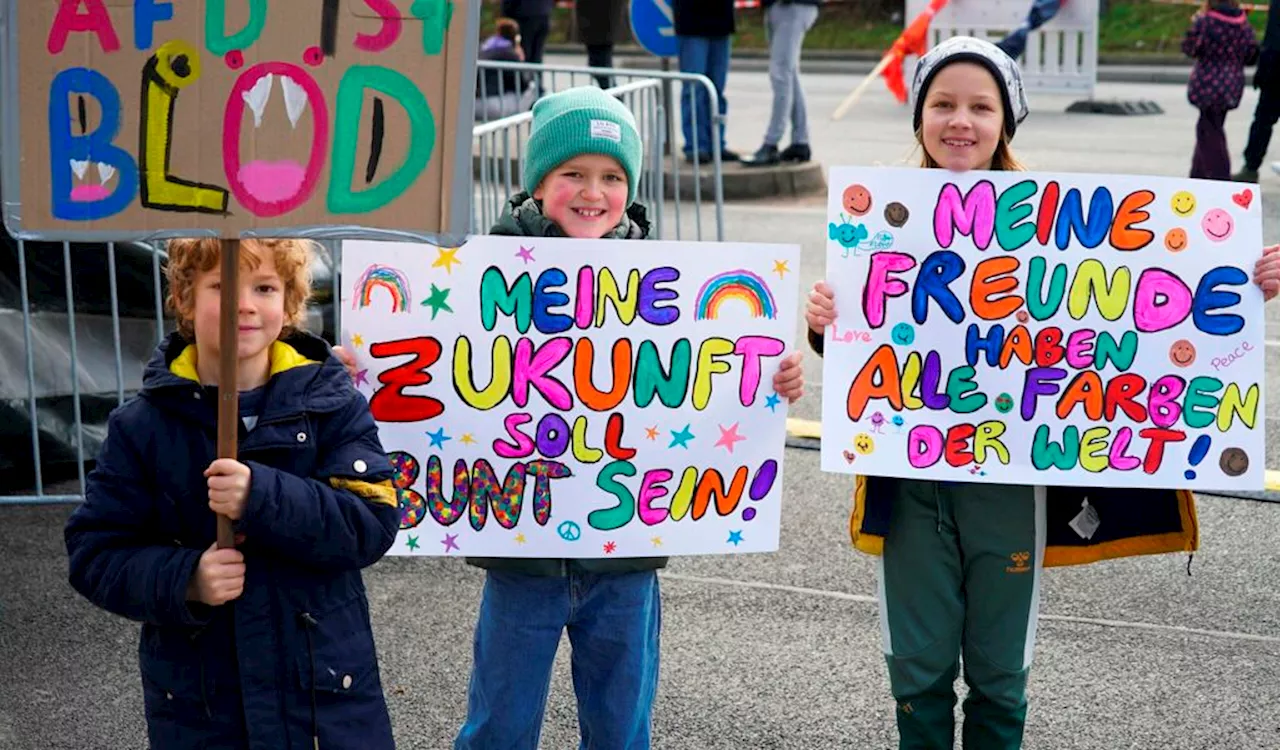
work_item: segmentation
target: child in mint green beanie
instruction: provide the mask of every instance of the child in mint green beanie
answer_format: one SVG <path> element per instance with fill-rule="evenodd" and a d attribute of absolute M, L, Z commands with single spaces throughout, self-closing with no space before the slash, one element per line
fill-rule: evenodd
<path fill-rule="evenodd" d="M 511 198 L 491 234 L 523 236 L 560 236 L 584 239 L 644 239 L 650 233 L 645 208 L 634 201 L 643 163 L 643 147 L 633 114 L 620 100 L 594 86 L 582 86 L 542 97 L 533 107 L 531 132 L 522 171 L 524 191 Z"/>
<path fill-rule="evenodd" d="M 473 644 L 474 663 L 469 686 L 467 719 L 454 743 L 455 750 L 489 750 L 493 748 L 537 748 L 553 663 L 564 630 L 572 643 L 572 667 L 582 747 L 645 750 L 650 746 L 651 715 L 658 682 L 661 612 L 657 569 L 666 566 L 665 557 L 581 559 L 469 558 L 468 563 L 488 569 Z M 645 239 L 650 231 L 643 207 L 633 201 L 644 155 L 633 115 L 622 103 L 600 89 L 590 85 L 543 97 L 535 105 L 523 176 L 525 191 L 513 198 L 491 234 L 588 239 Z M 783 362 L 774 380 L 775 391 L 790 401 L 802 395 L 803 377 L 797 352 Z"/>
<path fill-rule="evenodd" d="M 455 750 L 538 747 L 551 671 L 562 633 L 567 629 L 573 646 L 572 661 L 583 747 L 641 749 L 649 747 L 651 715 L 658 679 L 660 611 L 657 569 L 666 566 L 666 557 L 585 559 L 468 558 L 469 563 L 488 570 L 474 637 L 474 664 L 469 686 L 467 719 L 454 743 Z M 650 230 L 643 206 L 633 202 L 642 164 L 642 144 L 632 113 L 617 99 L 592 85 L 545 96 L 534 105 L 532 128 L 522 172 L 525 191 L 513 197 L 491 234 L 589 239 L 646 239 Z"/>

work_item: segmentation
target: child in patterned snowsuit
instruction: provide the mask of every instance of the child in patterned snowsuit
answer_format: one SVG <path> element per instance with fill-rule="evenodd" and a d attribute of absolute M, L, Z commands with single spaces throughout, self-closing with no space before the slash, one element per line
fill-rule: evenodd
<path fill-rule="evenodd" d="M 1236 0 L 1218 0 L 1206 3 L 1203 10 L 1195 15 L 1182 44 L 1183 52 L 1196 60 L 1188 88 L 1188 100 L 1200 110 L 1190 176 L 1194 178 L 1229 180 L 1231 174 L 1229 154 L 1224 127 L 1226 114 L 1239 106 L 1244 86 L 1244 67 L 1256 63 L 1260 51 L 1255 32 Z"/>

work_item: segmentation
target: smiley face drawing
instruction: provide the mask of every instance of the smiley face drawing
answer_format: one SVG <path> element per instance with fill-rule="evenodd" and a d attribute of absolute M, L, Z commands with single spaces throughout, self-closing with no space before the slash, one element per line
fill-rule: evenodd
<path fill-rule="evenodd" d="M 906 206 L 898 202 L 891 202 L 885 207 L 884 214 L 885 219 L 892 227 L 899 228 L 905 225 L 909 218 L 909 211 Z"/>
<path fill-rule="evenodd" d="M 1188 239 L 1186 231 L 1181 228 L 1173 228 L 1166 233 L 1164 243 L 1167 250 L 1175 253 L 1180 252 L 1186 248 L 1188 244 Z"/>
<path fill-rule="evenodd" d="M 865 187 L 859 184 L 853 184 L 844 190 L 842 199 L 844 209 L 853 216 L 862 216 L 868 213 L 872 207 L 872 197 L 870 191 Z"/>
<path fill-rule="evenodd" d="M 1206 236 L 1213 242 L 1222 242 L 1230 238 L 1234 231 L 1234 221 L 1228 213 L 1221 209 L 1213 209 L 1206 213 L 1201 222 L 1201 226 Z"/>
<path fill-rule="evenodd" d="M 1220 457 L 1219 465 L 1224 474 L 1233 477 L 1240 476 L 1247 472 L 1249 465 L 1249 459 L 1244 450 L 1236 447 L 1232 447 L 1224 449 Z"/>
<path fill-rule="evenodd" d="M 868 433 L 859 433 L 854 438 L 853 443 L 856 452 L 861 455 L 867 455 L 873 452 L 875 447 L 873 438 Z"/>
<path fill-rule="evenodd" d="M 1011 395 L 1007 393 L 1001 393 L 995 398 L 994 405 L 998 412 L 1004 414 L 1010 412 L 1014 405 Z"/>
<path fill-rule="evenodd" d="M 1170 349 L 1169 356 L 1171 361 L 1175 366 L 1182 367 L 1187 367 L 1194 363 L 1196 358 L 1196 350 L 1193 344 L 1189 340 L 1181 339 L 1174 342 Z"/>
<path fill-rule="evenodd" d="M 1182 218 L 1190 215 L 1194 212 L 1196 205 L 1196 200 L 1194 195 L 1188 191 L 1183 190 L 1176 193 L 1172 196 L 1171 203 L 1171 207 L 1174 213 Z"/>
<path fill-rule="evenodd" d="M 904 323 L 900 323 L 895 325 L 891 332 L 891 338 L 894 343 L 905 346 L 914 342 L 914 329 L 910 324 Z"/>

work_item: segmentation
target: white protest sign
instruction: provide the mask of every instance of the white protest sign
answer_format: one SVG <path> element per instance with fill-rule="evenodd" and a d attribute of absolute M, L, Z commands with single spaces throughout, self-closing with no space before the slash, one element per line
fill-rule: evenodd
<path fill-rule="evenodd" d="M 620 557 L 772 551 L 778 548 L 787 404 L 773 393 L 772 377 L 793 346 L 798 294 L 798 246 L 476 237 L 459 249 L 416 244 L 347 241 L 343 253 L 343 341 L 358 358 L 357 387 L 370 398 L 382 441 L 396 466 L 403 525 L 392 554 L 522 557 Z"/>
<path fill-rule="evenodd" d="M 1261 292 L 1251 283 L 1252 267 L 1262 251 L 1261 202 L 1256 186 L 1176 178 L 988 172 L 953 174 L 941 169 L 833 169 L 828 228 L 827 279 L 835 291 L 838 320 L 825 334 L 823 469 L 860 474 L 1020 484 L 1261 489 L 1264 475 L 1264 321 Z"/>

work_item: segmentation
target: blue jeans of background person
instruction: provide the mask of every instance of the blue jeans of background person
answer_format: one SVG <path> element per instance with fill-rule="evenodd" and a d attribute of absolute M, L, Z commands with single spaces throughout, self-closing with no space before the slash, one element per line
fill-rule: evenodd
<path fill-rule="evenodd" d="M 613 750 L 646 750 L 650 745 L 651 713 L 656 691 L 659 666 L 660 599 L 656 571 L 612 574 L 571 573 L 565 577 L 534 576 L 500 571 L 488 571 L 474 637 L 474 663 L 469 686 L 467 719 L 454 743 L 455 750 L 537 750 L 555 654 L 565 628 L 572 644 L 571 667 L 578 709 L 582 748 L 609 748 Z"/>
<path fill-rule="evenodd" d="M 768 146 L 779 146 L 789 120 L 792 131 L 792 144 L 809 144 L 806 106 L 799 71 L 802 44 L 806 33 L 817 22 L 818 6 L 778 2 L 770 6 L 766 13 L 766 30 L 768 38 L 770 61 L 769 74 L 773 97 L 771 117 L 763 142 Z"/>
<path fill-rule="evenodd" d="M 711 80 L 718 96 L 719 114 L 723 117 L 727 112 L 727 104 L 724 91 L 730 60 L 731 48 L 731 36 L 716 37 L 680 36 L 678 40 L 679 48 L 679 65 L 682 73 L 702 74 Z M 713 147 L 709 97 L 704 85 L 685 83 L 682 87 L 682 127 L 685 156 L 692 156 L 695 146 L 699 154 L 710 154 Z M 723 120 L 719 127 L 718 135 L 721 151 L 725 148 Z M 697 134 L 693 133 L 696 118 Z"/>

